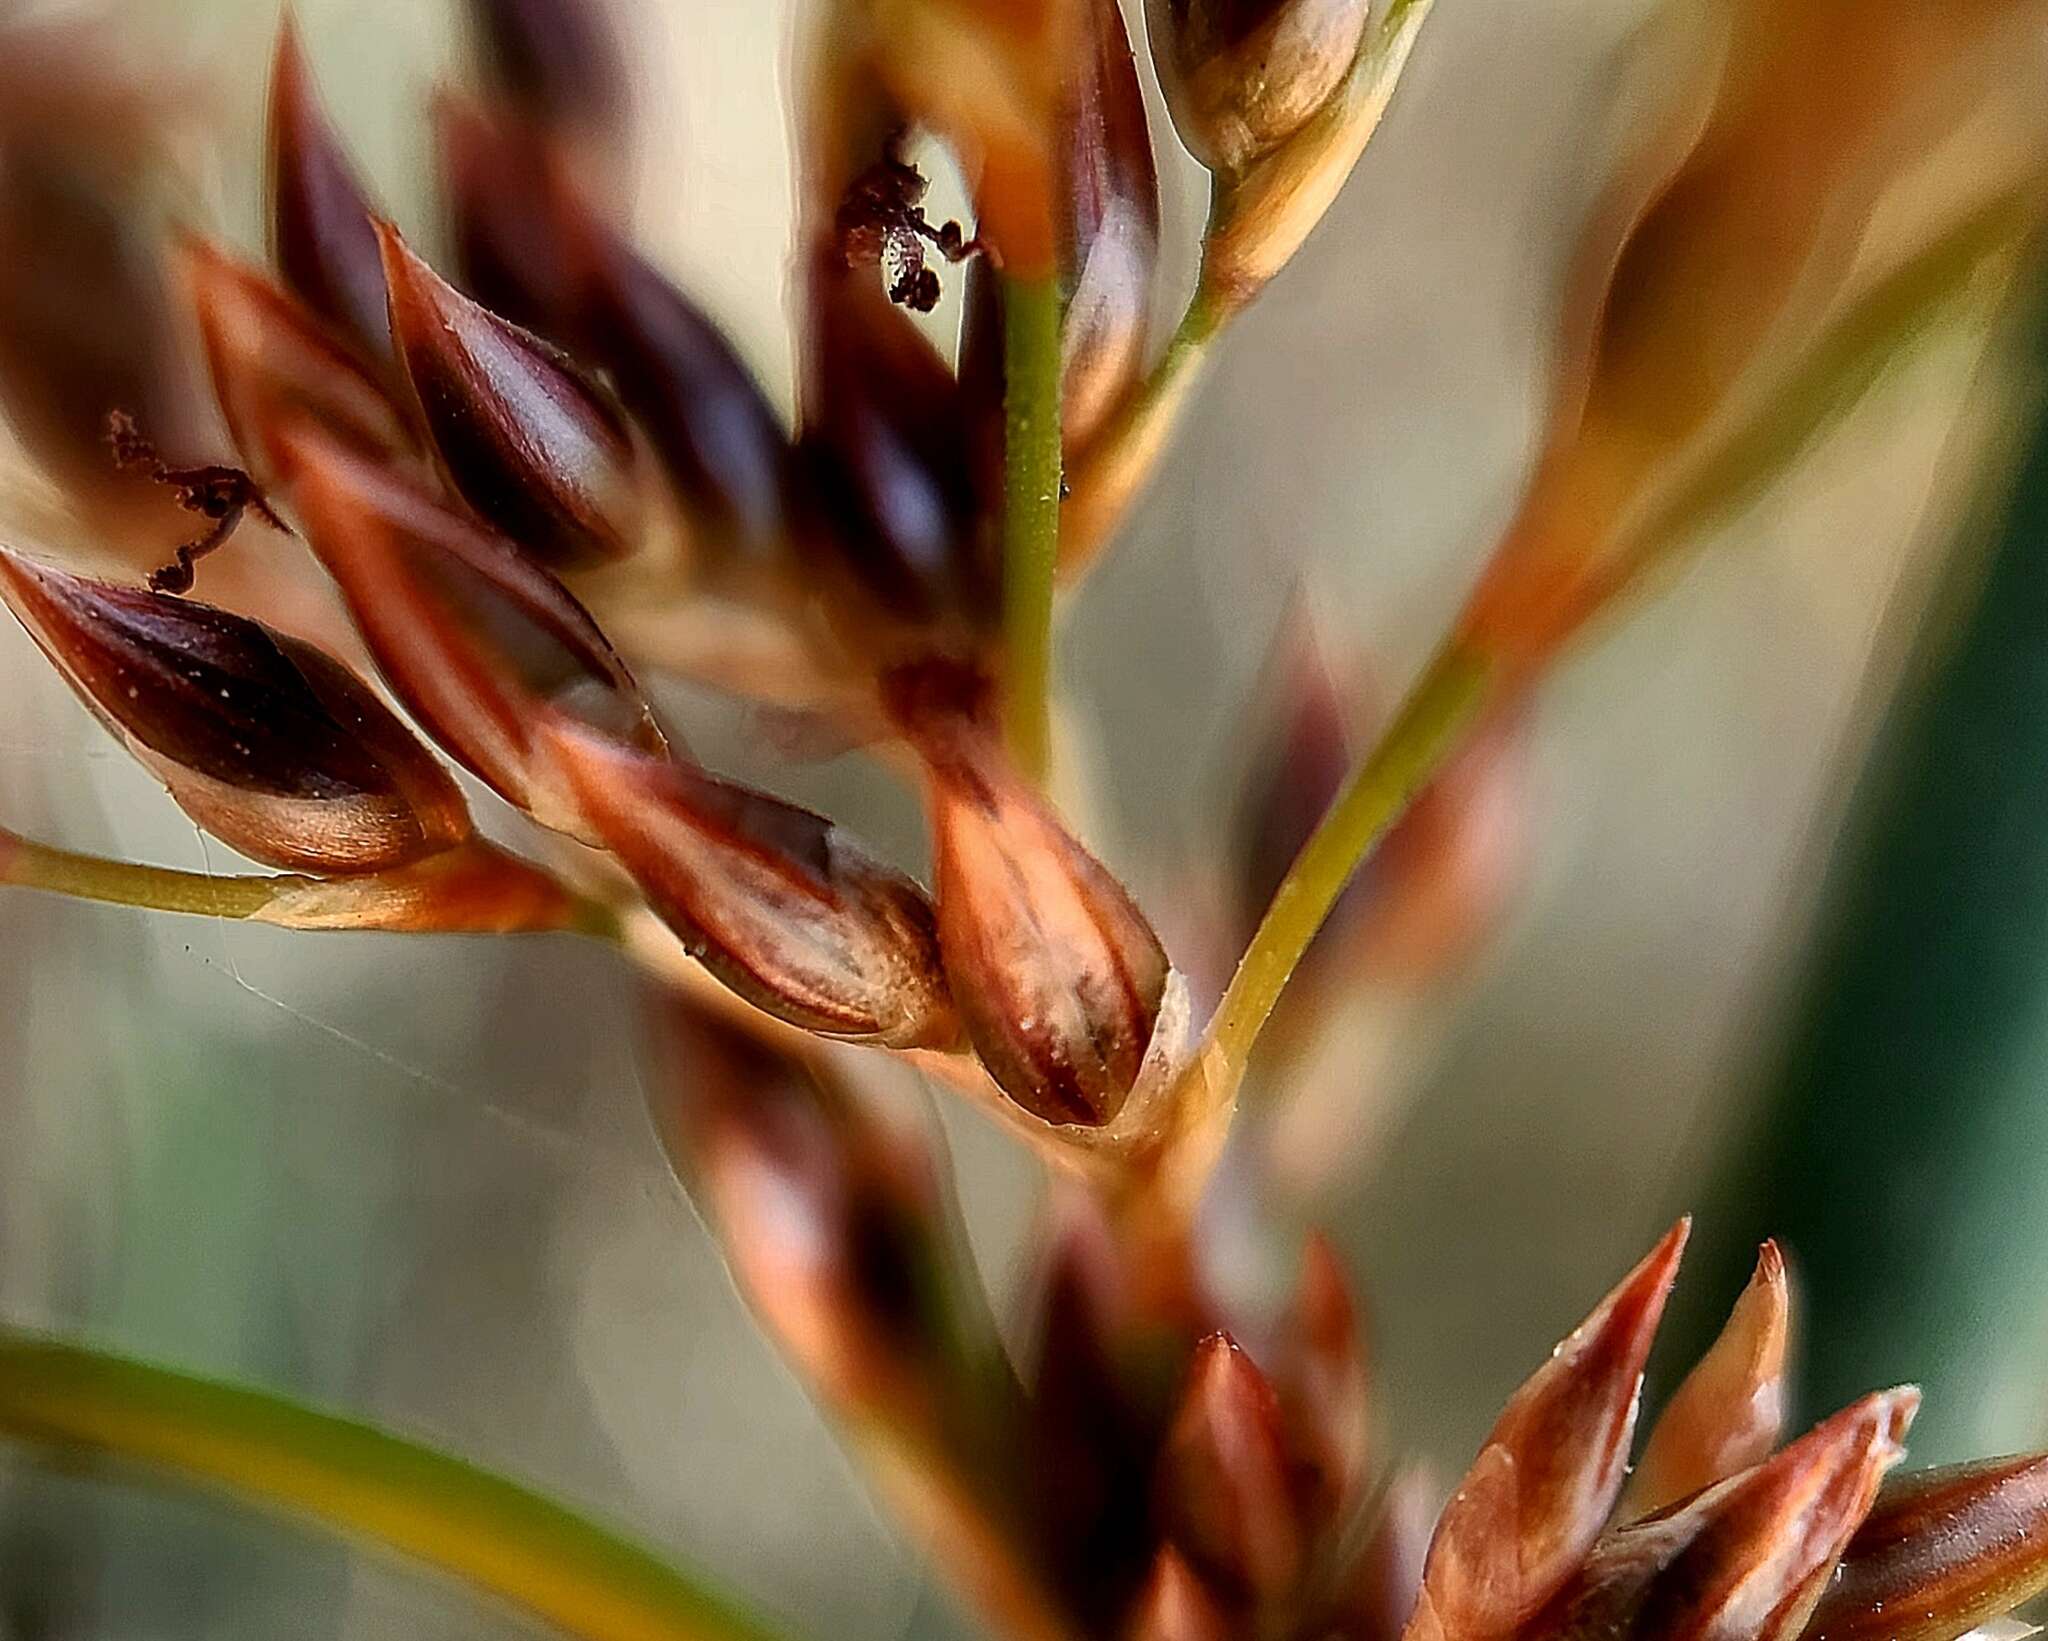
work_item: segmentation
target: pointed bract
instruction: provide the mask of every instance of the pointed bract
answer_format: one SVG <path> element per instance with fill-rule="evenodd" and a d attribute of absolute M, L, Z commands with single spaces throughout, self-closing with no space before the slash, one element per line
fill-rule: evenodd
<path fill-rule="evenodd" d="M 1162 1452 L 1154 1506 L 1170 1538 L 1194 1563 L 1253 1599 L 1278 1597 L 1300 1576 L 1309 1548 L 1290 1470 L 1288 1445 L 1279 1407 L 1271 1385 L 1234 1341 L 1219 1333 L 1201 1342 L 1195 1353 L 1180 1406 Z"/>
<path fill-rule="evenodd" d="M 450 753 L 512 803 L 546 824 L 582 836 L 585 828 L 538 733 L 550 707 L 654 751 L 664 740 L 636 683 L 586 611 L 551 574 L 508 542 L 433 501 L 400 475 L 355 453 L 309 424 L 299 423 L 281 435 L 285 490 L 311 547 L 333 575 L 380 669 L 414 716 Z"/>
<path fill-rule="evenodd" d="M 337 875 L 387 871 L 450 848 L 470 836 L 467 808 L 448 773 L 361 681 L 321 651 L 235 614 L 186 599 L 79 577 L 0 552 L 0 595 L 81 697 L 159 779 L 194 821 L 250 858 L 291 870 Z"/>
<path fill-rule="evenodd" d="M 1160 1550 L 1123 1637 L 1123 1641 L 1230 1641 L 1236 1632 L 1229 1611 L 1176 1550 L 1169 1546 Z"/>
<path fill-rule="evenodd" d="M 259 272 L 231 258 L 209 242 L 189 236 L 179 245 L 179 267 L 193 306 L 221 411 L 241 458 L 263 484 L 275 483 L 279 465 L 275 439 L 293 421 L 309 418 L 354 447 L 387 461 L 411 462 L 418 448 L 404 415 L 382 386 L 306 307 Z"/>
<path fill-rule="evenodd" d="M 1799 1636 L 1852 1535 L 1872 1504 L 1883 1476 L 1903 1456 L 1902 1440 L 1919 1403 L 1918 1391 L 1906 1388 L 1867 1397 L 1832 1418 L 1764 1464 L 1708 1490 L 1676 1510 L 1611 1535 L 1598 1546 L 1551 1610 L 1527 1628 L 1528 1641 L 1557 1641 L 1594 1634 L 1620 1641 L 1790 1641 Z"/>
<path fill-rule="evenodd" d="M 1634 1473 L 1622 1508 L 1625 1516 L 1644 1516 L 1762 1461 L 1777 1447 L 1785 1418 L 1787 1353 L 1792 1295 L 1783 1256 L 1775 1242 L 1764 1243 L 1755 1272 L 1715 1343 L 1677 1390 L 1655 1424 Z"/>
<path fill-rule="evenodd" d="M 1808 1641 L 1951 1641 L 2048 1590 L 2048 1456 L 2032 1455 L 1902 1475 L 1888 1483 L 1843 1555 L 1840 1569 L 1819 1602 L 1805 1632 Z"/>
<path fill-rule="evenodd" d="M 1355 1497 L 1365 1477 L 1370 1439 L 1370 1383 L 1359 1321 L 1339 1257 L 1326 1237 L 1316 1232 L 1306 1244 L 1294 1297 L 1274 1346 L 1271 1376 L 1288 1422 L 1293 1448 L 1315 1472 L 1315 1507 L 1323 1521 L 1334 1520 Z"/>
<path fill-rule="evenodd" d="M 612 402 L 556 348 L 463 296 L 418 258 L 388 224 L 378 223 L 390 296 L 392 335 L 448 483 L 492 526 L 545 562 L 568 564 L 621 557 L 635 546 L 642 501 L 632 436 Z"/>
<path fill-rule="evenodd" d="M 720 980 L 765 1012 L 819 1034 L 902 1047 L 949 1047 L 958 1035 L 940 967 L 930 902 L 914 882 L 872 858 L 841 829 L 815 814 L 669 759 L 654 757 L 565 724 L 553 727 L 549 742 L 593 831 L 620 859 L 691 953 Z"/>
<path fill-rule="evenodd" d="M 1413 1641 L 1472 1641 L 1506 1633 L 1541 1609 L 1572 1574 L 1607 1522 L 1625 1476 L 1645 1363 L 1690 1227 L 1680 1221 L 1517 1391 L 1442 1515 L 1429 1552 L 1422 1600 L 1409 1633 Z"/>
<path fill-rule="evenodd" d="M 322 106 L 294 24 L 288 14 L 280 31 L 273 68 L 269 113 L 269 221 L 271 253 L 287 287 L 370 360 L 385 360 L 391 350 L 384 273 L 367 196 Z"/>

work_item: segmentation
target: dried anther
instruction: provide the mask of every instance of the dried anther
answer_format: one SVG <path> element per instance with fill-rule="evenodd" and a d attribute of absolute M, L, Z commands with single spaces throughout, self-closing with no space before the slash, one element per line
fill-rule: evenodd
<path fill-rule="evenodd" d="M 150 572 L 149 586 L 159 593 L 183 595 L 194 585 L 196 562 L 226 543 L 249 510 L 271 527 L 289 536 L 291 530 L 271 507 L 252 478 L 239 468 L 217 465 L 178 468 L 165 465 L 153 443 L 144 436 L 130 413 L 118 409 L 108 415 L 107 440 L 117 468 L 140 471 L 175 492 L 180 506 L 210 521 L 207 531 L 195 541 L 177 546 L 175 561 Z"/>
<path fill-rule="evenodd" d="M 836 240 L 849 268 L 880 266 L 885 274 L 890 301 L 920 312 L 933 311 L 941 294 L 937 273 L 927 265 L 925 246 L 929 244 L 954 265 L 983 248 L 978 240 L 967 238 L 959 223 L 951 220 L 936 228 L 929 223 L 921 203 L 929 185 L 920 171 L 900 157 L 901 133 L 891 139 L 886 154 L 850 183 L 835 213 Z"/>
<path fill-rule="evenodd" d="M 231 613 L 193 601 L 71 575 L 0 552 L 0 595 L 81 697 L 201 826 L 253 859 L 291 870 L 337 875 L 389 871 L 449 848 L 470 836 L 467 808 L 447 772 L 359 679 L 320 650 Z"/>

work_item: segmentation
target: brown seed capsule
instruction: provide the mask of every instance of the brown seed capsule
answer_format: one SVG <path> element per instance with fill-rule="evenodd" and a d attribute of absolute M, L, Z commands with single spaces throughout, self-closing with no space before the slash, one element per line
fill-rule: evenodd
<path fill-rule="evenodd" d="M 639 688 L 587 612 L 551 574 L 506 541 L 431 500 L 401 475 L 359 454 L 312 425 L 300 422 L 280 435 L 284 488 L 309 543 L 334 577 L 380 669 L 411 713 L 450 753 L 513 804 L 548 825 L 582 836 L 587 831 L 539 734 L 550 707 L 655 752 L 666 745 Z"/>
<path fill-rule="evenodd" d="M 563 722 L 550 728 L 549 745 L 596 836 L 616 854 L 695 958 L 735 992 L 771 1015 L 818 1034 L 906 1048 L 950 1046 L 958 1035 L 940 966 L 930 902 L 913 881 L 875 860 L 842 830 L 820 816 L 674 760 L 652 756 Z"/>
<path fill-rule="evenodd" d="M 1792 1641 L 1801 1634 L 1853 1533 L 1871 1506 L 1883 1476 L 1903 1455 L 1901 1443 L 1919 1403 L 1918 1391 L 1906 1388 L 1868 1397 L 1828 1420 L 1767 1462 L 1697 1496 L 1683 1507 L 1607 1536 L 1553 1604 L 1523 1632 L 1532 1641 L 1599 1636 L 1624 1641 Z"/>
<path fill-rule="evenodd" d="M 1158 939 L 1122 885 L 1071 836 L 1042 797 L 1019 777 L 987 735 L 975 725 L 939 718 L 911 696 L 925 684 L 901 678 L 891 682 L 908 730 L 925 761 L 934 840 L 941 949 L 969 1036 L 993 1078 L 1015 1102 L 1047 1122 L 1100 1126 L 1114 1119 L 1138 1076 L 1157 1021 L 1170 966 Z"/>
<path fill-rule="evenodd" d="M 1509 1634 L 1553 1597 L 1599 1536 L 1624 1481 L 1645 1363 L 1690 1227 L 1682 1220 L 1514 1394 L 1438 1523 L 1426 1565 L 1423 1596 L 1409 1632 L 1413 1641 L 1456 1641 Z"/>
<path fill-rule="evenodd" d="M 444 163 L 467 282 L 486 302 L 604 369 L 677 487 L 699 551 L 758 559 L 781 552 L 791 536 L 791 465 L 788 432 L 730 342 L 708 316 L 594 210 L 539 134 L 505 119 L 492 120 L 443 100 L 440 112 Z"/>
<path fill-rule="evenodd" d="M 1754 1277 L 1737 1302 L 1721 1335 L 1676 1391 L 1653 1428 L 1624 1499 L 1624 1516 L 1644 1516 L 1762 1461 L 1777 1446 L 1785 1416 L 1787 1350 L 1790 1328 L 1791 1292 L 1783 1255 L 1774 1241 L 1764 1243 Z"/>
<path fill-rule="evenodd" d="M 287 287 L 371 361 L 388 358 L 391 345 L 384 276 L 369 200 L 324 111 L 289 12 L 280 31 L 273 70 L 269 115 L 269 188 L 271 253 Z"/>
<path fill-rule="evenodd" d="M 1889 1481 L 1848 1547 L 1805 1631 L 1808 1641 L 1951 1641 L 1990 1619 L 2013 1610 L 2048 1589 L 2048 1457 L 2034 1455 L 1920 1472 Z"/>
<path fill-rule="evenodd" d="M 1226 175 L 1237 174 L 1284 142 L 1330 102 L 1356 59 L 1370 11 L 1369 0 L 1152 0 L 1154 54 L 1176 127 L 1191 151 L 1210 168 Z"/>
<path fill-rule="evenodd" d="M 302 305 L 259 272 L 231 259 L 208 241 L 186 237 L 179 246 L 180 273 L 192 301 L 222 414 L 241 457 L 261 483 L 274 483 L 278 472 L 277 436 L 290 422 L 309 418 L 362 452 L 392 461 L 411 461 L 417 448 L 405 418 L 377 380 Z"/>
<path fill-rule="evenodd" d="M 200 825 L 250 858 L 291 870 L 340 875 L 391 870 L 462 843 L 471 831 L 466 806 L 446 771 L 358 678 L 319 650 L 241 617 L 194 601 L 78 577 L 0 551 L 0 595 L 81 697 Z"/>
<path fill-rule="evenodd" d="M 813 279 L 813 367 L 805 407 L 804 451 L 820 503 L 820 524 L 844 579 L 863 607 L 853 631 L 871 636 L 877 619 L 922 634 L 949 626 L 985 634 L 1000 608 L 1000 567 L 995 554 L 983 451 L 954 374 L 913 324 L 863 271 L 825 267 Z"/>
<path fill-rule="evenodd" d="M 462 296 L 415 256 L 392 227 L 376 224 L 384 253 L 393 336 L 446 479 L 483 518 L 527 550 L 550 563 L 573 563 L 621 557 L 635 545 L 641 501 L 634 447 L 626 424 L 607 396 L 554 347 Z"/>
<path fill-rule="evenodd" d="M 1292 1482 L 1284 1423 L 1271 1385 L 1234 1341 L 1219 1333 L 1203 1341 L 1196 1350 L 1181 1403 L 1162 1453 L 1154 1507 L 1172 1539 L 1192 1562 L 1254 1599 L 1271 1599 L 1290 1588 L 1301 1572 L 1308 1546 Z"/>

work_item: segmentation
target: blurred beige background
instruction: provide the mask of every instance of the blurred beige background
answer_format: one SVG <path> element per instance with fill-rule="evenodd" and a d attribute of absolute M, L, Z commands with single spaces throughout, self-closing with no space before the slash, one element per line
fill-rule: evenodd
<path fill-rule="evenodd" d="M 575 946 L 299 937 L 4 896 L 0 910 L 0 1310 L 199 1367 L 279 1383 L 398 1422 L 587 1502 L 723 1574 L 809 1633 L 853 1640 L 955 1632 L 797 1386 L 756 1336 L 646 1124 L 629 978 Z M 1698 1165 L 1736 1116 L 1890 652 L 1881 624 L 1915 605 L 1942 533 L 1927 522 L 1964 377 L 1951 363 L 1880 402 L 1782 499 L 1583 653 L 1543 697 L 1528 790 L 1529 881 L 1479 964 L 1399 1038 L 1410 1110 L 1316 1202 L 1372 1296 L 1386 1406 L 1398 1441 L 1461 1464 L 1510 1387 L 1692 1194 Z M 1073 607 L 1060 652 L 1071 707 L 1101 749 L 1102 850 L 1156 904 L 1224 833 L 1242 704 L 1290 586 L 1310 573 L 1333 630 L 1357 633 L 1390 677 L 1421 659 L 1513 501 L 1541 393 L 1561 259 L 1629 105 L 1623 45 L 1645 6 L 1616 0 L 1443 0 L 1389 123 L 1322 232 L 1229 341 L 1171 463 L 1120 550 Z M 201 1504 L 143 1503 L 0 1456 L 0 1556 L 46 1565 L 55 1635 L 282 1635 L 317 1608 L 348 1636 L 517 1634 L 435 1586 Z M 645 233 L 784 393 L 790 370 L 781 292 L 790 202 L 781 69 L 790 5 L 759 0 L 642 0 L 628 7 L 651 114 L 638 209 Z M 70 846 L 199 869 L 227 864 L 104 739 L 11 625 L 0 631 L 0 816 Z M 361 158 L 400 215 L 424 228 L 422 105 L 451 40 L 442 0 L 298 0 L 310 53 Z M 221 86 L 220 220 L 252 245 L 269 0 L 129 0 L 136 27 Z M 1034 1176 L 1004 1139 L 955 1115 L 964 1197 L 996 1284 L 1016 1281 Z M 1985 1446 L 2017 1439 L 2039 1412 L 2033 1385 L 1982 1411 Z M 1200 193 L 1167 136 L 1169 223 L 1191 233 Z M 748 769 L 797 794 L 843 794 L 857 771 Z"/>

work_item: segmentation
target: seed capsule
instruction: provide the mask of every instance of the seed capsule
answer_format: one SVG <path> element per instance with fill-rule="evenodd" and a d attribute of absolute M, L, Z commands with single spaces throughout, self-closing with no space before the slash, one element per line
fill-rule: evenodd
<path fill-rule="evenodd" d="M 920 702 L 900 697 L 909 732 L 925 761 L 934 839 L 940 948 L 969 1036 L 992 1076 L 1013 1100 L 1047 1122 L 1100 1126 L 1115 1118 L 1137 1077 L 1157 1023 L 1169 966 L 1158 939 L 1121 884 L 1071 836 L 1039 794 L 1021 779 L 977 727 L 937 718 Z M 898 697 L 923 685 L 898 681 Z"/>
<path fill-rule="evenodd" d="M 362 452 L 395 462 L 413 461 L 418 448 L 404 417 L 377 380 L 301 304 L 260 273 L 233 260 L 204 239 L 186 238 L 179 247 L 180 272 L 192 302 L 222 415 L 243 461 L 262 484 L 274 484 L 278 471 L 277 437 L 291 422 L 309 418 Z"/>
<path fill-rule="evenodd" d="M 1295 133 L 1331 101 L 1357 56 L 1370 11 L 1369 0 L 1153 0 L 1153 51 L 1176 127 L 1193 154 L 1212 169 L 1228 176 L 1242 171 Z"/>
<path fill-rule="evenodd" d="M 470 836 L 467 808 L 446 771 L 362 682 L 336 661 L 307 644 L 225 611 L 190 600 L 74 576 L 0 551 L 0 595 L 85 702 L 155 776 L 193 820 L 246 856 L 285 869 L 337 875 L 387 871 L 447 849 Z"/>
<path fill-rule="evenodd" d="M 587 831 L 539 734 L 550 708 L 655 752 L 666 745 L 639 688 L 586 611 L 551 574 L 508 542 L 433 501 L 404 479 L 305 423 L 283 434 L 284 487 L 311 547 L 333 575 L 381 671 L 415 718 L 462 763 L 512 803 L 546 824 L 582 837 Z"/>
<path fill-rule="evenodd" d="M 634 449 L 625 422 L 606 396 L 557 349 L 459 294 L 413 254 L 390 225 L 378 223 L 389 289 L 392 332 L 420 411 L 450 485 L 488 522 L 546 562 L 567 564 L 620 557 L 631 550 L 638 527 L 641 501 Z"/>
<path fill-rule="evenodd" d="M 384 276 L 369 200 L 322 107 L 293 22 L 287 14 L 278 42 L 273 70 L 269 118 L 270 249 L 287 287 L 372 361 L 388 358 L 391 344 Z"/>
<path fill-rule="evenodd" d="M 822 817 L 674 760 L 654 757 L 563 723 L 551 730 L 550 745 L 597 837 L 616 854 L 695 957 L 730 988 L 766 1012 L 814 1033 L 899 1047 L 947 1047 L 958 1036 L 940 967 L 930 902 L 914 882 L 871 858 L 847 834 Z"/>

